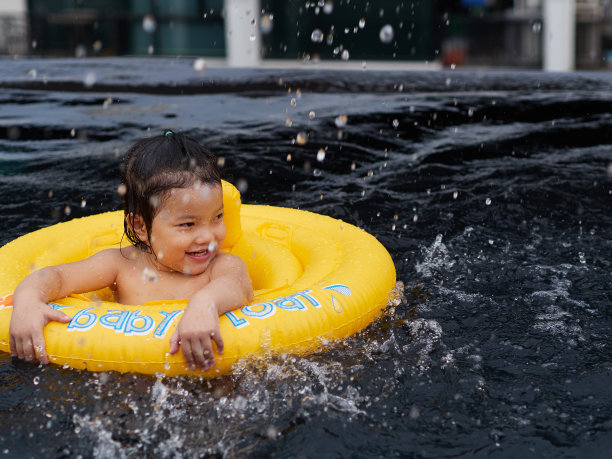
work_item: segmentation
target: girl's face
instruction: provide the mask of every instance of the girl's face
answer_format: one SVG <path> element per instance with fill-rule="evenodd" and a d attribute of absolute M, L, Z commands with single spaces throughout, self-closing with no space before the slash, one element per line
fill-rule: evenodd
<path fill-rule="evenodd" d="M 177 188 L 170 190 L 165 198 L 161 200 L 159 209 L 152 222 L 151 233 L 149 243 L 157 257 L 159 268 L 183 273 L 189 275 L 199 275 L 206 270 L 217 253 L 226 235 L 226 230 L 223 217 L 223 200 L 222 187 L 218 185 L 204 185 L 188 188 Z"/>

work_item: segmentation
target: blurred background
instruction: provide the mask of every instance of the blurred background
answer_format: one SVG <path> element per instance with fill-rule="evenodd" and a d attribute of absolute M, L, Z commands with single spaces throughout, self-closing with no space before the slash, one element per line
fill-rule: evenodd
<path fill-rule="evenodd" d="M 6 55 L 73 56 L 77 57 L 130 55 L 197 56 L 219 60 L 220 65 L 247 66 L 340 62 L 364 66 L 376 62 L 425 64 L 441 66 L 470 66 L 536 68 L 563 70 L 612 68 L 612 0 L 270 0 L 1 0 L 0 5 L 0 53 Z M 546 63 L 547 55 L 556 60 L 557 64 Z"/>

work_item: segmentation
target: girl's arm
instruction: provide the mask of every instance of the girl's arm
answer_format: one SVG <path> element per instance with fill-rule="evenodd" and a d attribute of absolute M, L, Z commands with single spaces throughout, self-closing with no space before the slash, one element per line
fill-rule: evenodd
<path fill-rule="evenodd" d="M 213 352 L 212 341 L 216 343 L 218 353 L 223 354 L 223 341 L 220 333 L 219 322 L 219 315 L 235 309 L 249 302 L 253 296 L 253 290 L 246 266 L 240 258 L 229 254 L 223 254 L 211 267 L 211 280 L 206 286 L 193 295 L 170 341 L 170 354 L 176 353 L 180 345 L 190 369 L 194 370 L 197 363 L 203 371 L 214 367 L 215 363 Z"/>
<path fill-rule="evenodd" d="M 22 359 L 31 360 L 37 358 L 42 363 L 49 363 L 42 329 L 51 321 L 68 322 L 72 319 L 63 313 L 55 310 L 49 306 L 48 302 L 65 297 L 73 293 L 82 293 L 99 289 L 112 285 L 115 281 L 117 274 L 117 268 L 120 262 L 117 257 L 121 257 L 117 249 L 110 249 L 98 253 L 84 260 L 71 263 L 47 267 L 34 272 L 24 279 L 17 287 L 14 293 L 12 315 L 9 330 L 10 339 L 9 343 L 12 355 Z"/>

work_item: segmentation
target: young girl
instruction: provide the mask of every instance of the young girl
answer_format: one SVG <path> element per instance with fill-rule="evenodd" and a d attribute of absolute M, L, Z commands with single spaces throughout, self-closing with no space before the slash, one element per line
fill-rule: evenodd
<path fill-rule="evenodd" d="M 37 358 L 42 363 L 48 363 L 42 329 L 49 321 L 70 322 L 70 317 L 50 307 L 49 302 L 76 293 L 82 293 L 110 286 L 117 302 L 125 304 L 143 304 L 148 301 L 191 298 L 170 341 L 170 353 L 176 353 L 180 346 L 190 368 L 194 371 L 197 363 L 204 371 L 215 366 L 212 341 L 216 344 L 218 354 L 223 352 L 223 342 L 219 329 L 219 315 L 237 308 L 251 300 L 253 293 L 246 266 L 240 258 L 219 250 L 226 234 L 223 216 L 223 199 L 220 175 L 214 156 L 190 137 L 168 131 L 165 135 L 142 140 L 129 149 L 122 165 L 122 183 L 120 191 L 124 198 L 124 233 L 133 246 L 104 250 L 82 261 L 43 268 L 26 277 L 15 290 L 10 328 L 10 347 L 12 355 L 27 360 Z"/>

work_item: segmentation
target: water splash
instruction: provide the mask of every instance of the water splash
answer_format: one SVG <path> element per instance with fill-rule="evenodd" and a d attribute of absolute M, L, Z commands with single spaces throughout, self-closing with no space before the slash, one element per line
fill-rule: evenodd
<path fill-rule="evenodd" d="M 421 249 L 421 253 L 424 257 L 422 262 L 417 262 L 415 268 L 417 272 L 426 278 L 432 277 L 441 272 L 447 271 L 455 265 L 455 261 L 451 259 L 447 246 L 442 242 L 443 236 L 439 233 L 430 247 Z"/>
<path fill-rule="evenodd" d="M 259 23 L 262 34 L 266 35 L 272 32 L 274 24 L 274 15 L 272 14 L 264 14 L 260 19 L 260 23 Z"/>
<path fill-rule="evenodd" d="M 146 282 L 157 282 L 159 279 L 159 275 L 156 270 L 153 269 L 148 267 L 145 267 L 141 275 L 142 280 Z"/>
<path fill-rule="evenodd" d="M 157 22 L 155 18 L 152 14 L 147 14 L 143 17 L 142 22 L 142 27 L 145 32 L 150 34 L 154 33 L 157 27 Z"/>
<path fill-rule="evenodd" d="M 346 114 L 344 114 L 336 117 L 334 121 L 337 128 L 342 128 L 346 126 L 348 122 L 348 118 Z"/>
<path fill-rule="evenodd" d="M 382 43 L 387 44 L 391 43 L 393 40 L 394 36 L 394 32 L 393 28 L 390 24 L 386 24 L 380 29 L 379 34 L 379 38 Z"/>
<path fill-rule="evenodd" d="M 323 41 L 324 37 L 324 33 L 319 29 L 314 29 L 311 34 L 311 41 L 314 43 L 320 43 Z"/>
<path fill-rule="evenodd" d="M 201 72 L 205 70 L 207 65 L 206 59 L 202 58 L 197 58 L 193 63 L 193 69 L 197 72 Z"/>

